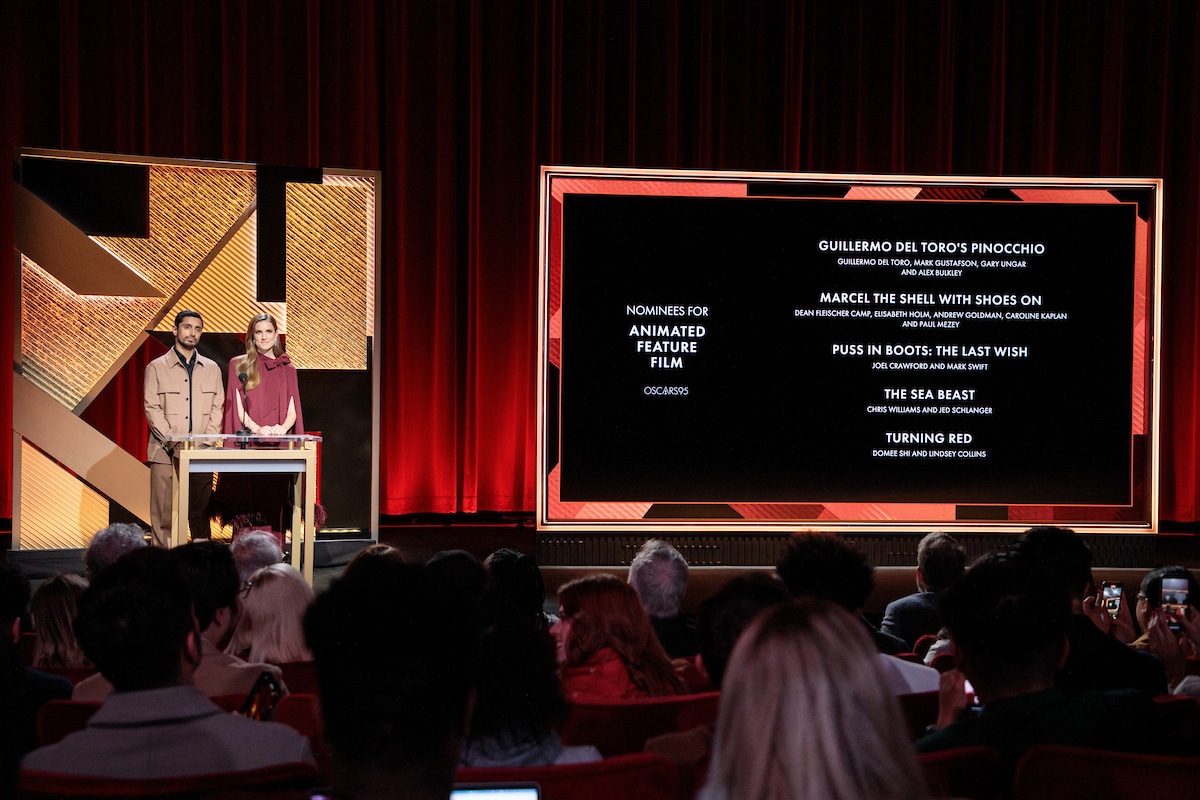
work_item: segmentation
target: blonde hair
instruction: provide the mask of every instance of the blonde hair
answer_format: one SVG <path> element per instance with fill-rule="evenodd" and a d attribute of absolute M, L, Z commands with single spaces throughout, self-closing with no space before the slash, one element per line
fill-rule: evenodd
<path fill-rule="evenodd" d="M 88 586 L 87 581 L 76 574 L 58 574 L 44 582 L 33 595 L 31 601 L 31 611 L 34 621 L 36 636 L 32 667 L 36 669 L 87 666 L 89 662 L 76 637 L 74 627 L 78 597 Z"/>
<path fill-rule="evenodd" d="M 733 652 L 723 686 L 708 783 L 700 796 L 703 800 L 819 800 L 915 800 L 929 796 L 898 702 L 890 689 L 877 652 L 860 621 L 830 601 L 807 598 L 768 610 L 742 634 Z"/>
<path fill-rule="evenodd" d="M 238 372 L 244 371 L 248 377 L 245 386 L 247 390 L 258 387 L 261 377 L 258 362 L 258 352 L 254 339 L 254 329 L 259 322 L 268 321 L 276 331 L 276 339 L 272 349 L 273 356 L 278 357 L 284 352 L 279 340 L 279 326 L 273 315 L 266 313 L 261 313 L 252 317 L 248 325 L 245 343 L 246 352 L 238 366 Z"/>
<path fill-rule="evenodd" d="M 302 625 L 305 612 L 314 599 L 314 592 L 304 579 L 301 573 L 289 564 L 280 563 L 261 568 L 251 575 L 249 592 L 242 598 L 240 615 L 232 638 L 226 652 L 234 655 L 248 650 L 247 659 L 252 662 L 280 663 L 313 659 L 311 653 L 305 645 Z"/>

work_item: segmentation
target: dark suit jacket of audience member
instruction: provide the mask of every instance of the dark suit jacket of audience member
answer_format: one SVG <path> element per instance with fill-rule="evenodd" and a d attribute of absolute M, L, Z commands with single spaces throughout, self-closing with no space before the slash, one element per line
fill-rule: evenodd
<path fill-rule="evenodd" d="M 1069 654 L 1066 664 L 1056 673 L 1055 684 L 1069 695 L 1089 690 L 1138 689 L 1152 696 L 1168 693 L 1163 665 L 1155 655 L 1138 651 L 1102 632 L 1085 615 L 1072 615 L 1068 623 Z"/>
<path fill-rule="evenodd" d="M 887 605 L 881 628 L 884 632 L 905 640 L 909 650 L 913 649 L 918 638 L 926 634 L 937 634 L 942 627 L 940 607 L 942 592 L 919 592 L 897 599 Z"/>
<path fill-rule="evenodd" d="M 868 630 L 879 652 L 892 655 L 909 652 L 911 648 L 899 637 L 876 628 L 864 617 L 859 617 Z"/>
<path fill-rule="evenodd" d="M 1051 744 L 1133 752 L 1163 752 L 1155 706 L 1149 697 L 1139 691 L 1087 692 L 1071 696 L 1054 687 L 988 703 L 978 715 L 972 715 L 919 739 L 916 744 L 917 752 L 924 753 L 976 745 L 992 747 L 1000 752 L 1003 768 L 1010 779 L 1021 755 L 1033 745 Z"/>
<path fill-rule="evenodd" d="M 691 615 L 681 614 L 671 618 L 651 618 L 652 625 L 659 641 L 670 658 L 688 658 L 695 655 L 698 651 L 698 643 L 696 629 L 696 618 Z"/>

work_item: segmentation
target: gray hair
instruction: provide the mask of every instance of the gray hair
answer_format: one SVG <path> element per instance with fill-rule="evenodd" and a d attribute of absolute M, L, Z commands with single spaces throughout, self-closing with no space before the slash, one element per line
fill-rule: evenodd
<path fill-rule="evenodd" d="M 91 579 L 126 553 L 139 548 L 147 546 L 146 530 L 134 523 L 114 523 L 98 531 L 94 534 L 83 555 L 86 576 Z"/>
<path fill-rule="evenodd" d="M 282 562 L 283 553 L 274 534 L 264 531 L 251 530 L 237 536 L 230 545 L 230 550 L 238 570 L 239 578 L 243 585 L 257 570 Z"/>
<path fill-rule="evenodd" d="M 686 591 L 689 574 L 688 564 L 680 552 L 664 540 L 650 539 L 644 543 L 631 562 L 629 571 L 628 582 L 633 587 L 646 611 L 653 618 L 668 619 L 678 616 L 682 599 Z"/>

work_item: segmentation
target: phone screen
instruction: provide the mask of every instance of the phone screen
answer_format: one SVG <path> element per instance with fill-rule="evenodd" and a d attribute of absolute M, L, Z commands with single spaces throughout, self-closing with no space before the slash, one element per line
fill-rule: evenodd
<path fill-rule="evenodd" d="M 535 784 L 497 785 L 464 785 L 460 784 L 455 786 L 451 793 L 450 800 L 538 800 L 540 796 L 540 788 Z"/>
<path fill-rule="evenodd" d="M 1169 626 L 1172 631 L 1179 631 L 1181 626 L 1176 619 L 1184 614 L 1185 610 L 1189 603 L 1189 590 L 1187 578 L 1164 578 L 1162 582 L 1161 597 L 1161 608 L 1165 611 L 1170 622 Z"/>
<path fill-rule="evenodd" d="M 281 687 L 271 672 L 263 671 L 252 688 L 239 712 L 243 716 L 253 719 L 262 720 L 269 718 L 282 695 Z"/>
<path fill-rule="evenodd" d="M 1106 582 L 1102 586 L 1102 596 L 1104 607 L 1110 616 L 1115 619 L 1119 614 L 1123 593 L 1123 587 L 1122 583 Z"/>

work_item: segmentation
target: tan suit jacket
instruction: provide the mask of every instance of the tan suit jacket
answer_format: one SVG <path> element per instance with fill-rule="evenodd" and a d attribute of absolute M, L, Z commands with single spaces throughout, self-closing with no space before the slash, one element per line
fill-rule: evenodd
<path fill-rule="evenodd" d="M 189 382 L 187 370 L 180 362 L 173 345 L 169 351 L 147 364 L 144 379 L 144 406 L 150 430 L 146 459 L 152 463 L 171 464 L 171 455 L 163 445 L 163 438 L 170 434 L 187 434 L 189 430 Z M 192 433 L 217 434 L 222 432 L 224 409 L 224 387 L 221 368 L 213 361 L 197 353 L 192 379 L 191 407 Z"/>

